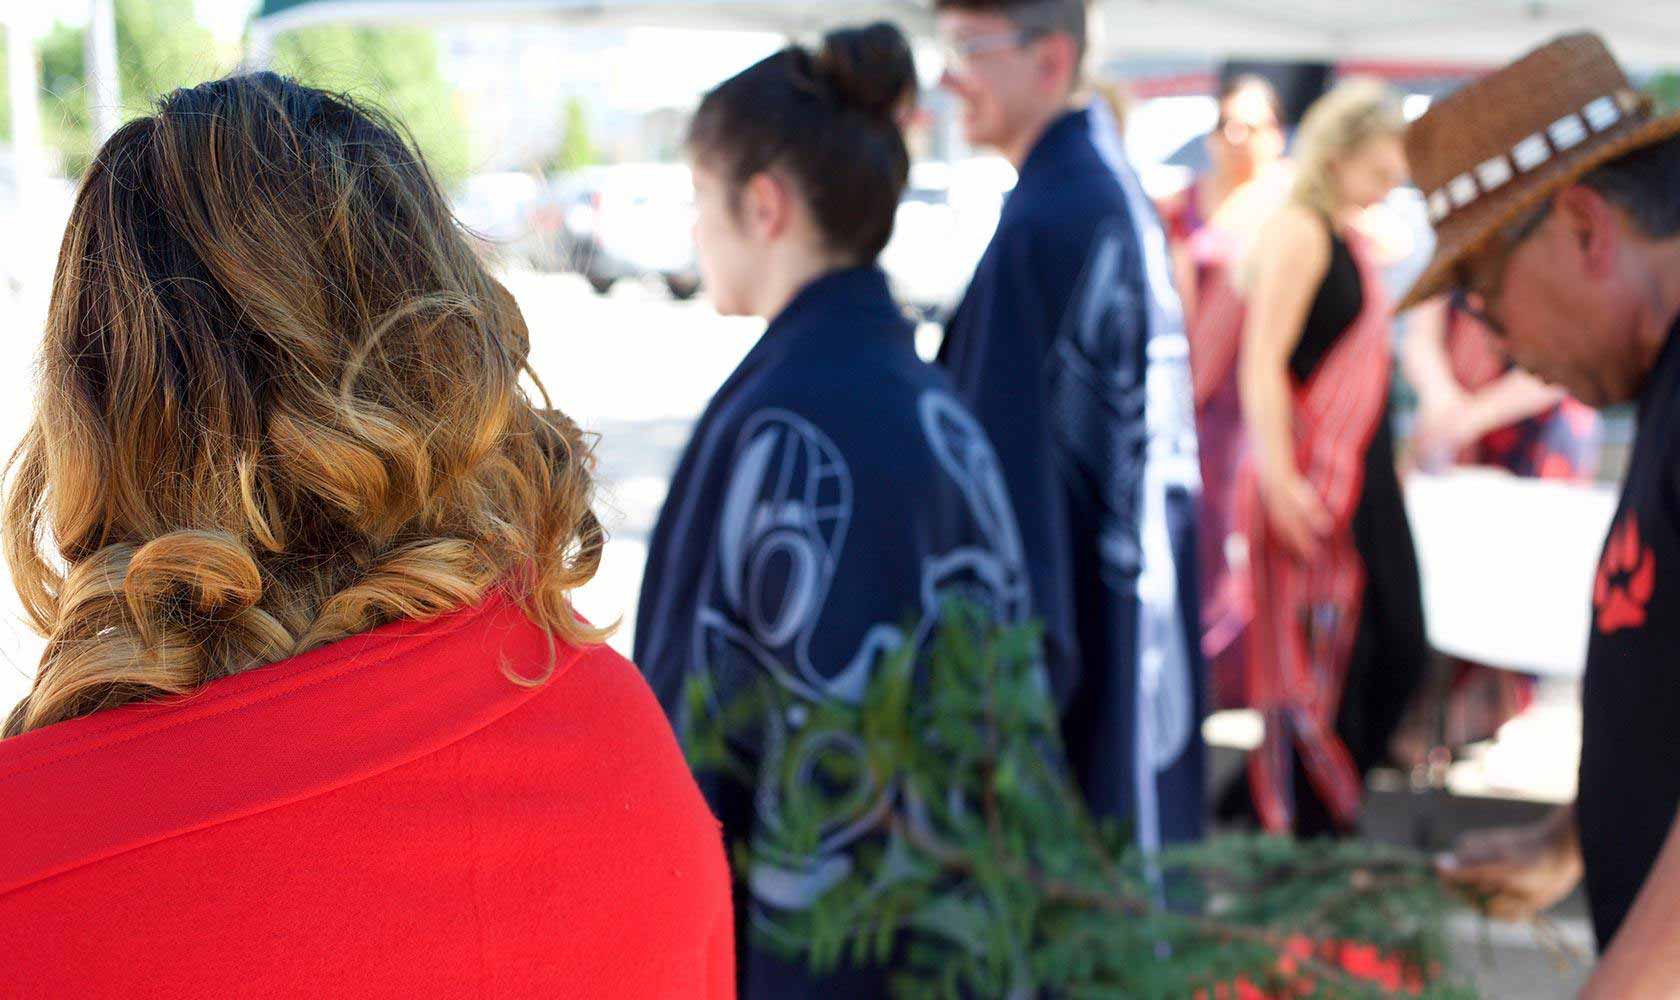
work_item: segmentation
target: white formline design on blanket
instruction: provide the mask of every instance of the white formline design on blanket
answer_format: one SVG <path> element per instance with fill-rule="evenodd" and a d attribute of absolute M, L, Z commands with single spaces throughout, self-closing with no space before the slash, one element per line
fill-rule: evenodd
<path fill-rule="evenodd" d="M 1182 306 L 1172 276 L 1169 249 L 1161 226 L 1141 224 L 1156 213 L 1124 151 L 1121 125 L 1113 120 L 1106 102 L 1093 102 L 1092 143 L 1118 180 L 1129 206 L 1136 243 L 1142 255 L 1142 269 L 1149 291 L 1150 332 L 1145 349 L 1144 404 L 1148 441 L 1143 474 L 1142 522 L 1138 536 L 1143 550 L 1143 573 L 1137 584 L 1143 619 L 1139 631 L 1141 699 L 1155 710 L 1150 713 L 1151 759 L 1157 770 L 1165 770 L 1182 754 L 1195 724 L 1189 660 L 1181 627 L 1173 624 L 1180 612 L 1178 580 L 1166 510 L 1166 496 L 1175 489 L 1199 496 L 1201 488 L 1188 343 Z M 1132 287 L 1121 279 L 1123 262 L 1115 258 L 1113 275 L 1098 279 Z"/>
<path fill-rule="evenodd" d="M 1146 307 L 1128 276 L 1136 264 L 1127 257 L 1141 243 L 1128 222 L 1116 220 L 1098 234 L 1068 313 L 1068 323 L 1050 353 L 1057 442 L 1095 484 L 1102 517 L 1100 536 L 1103 578 L 1120 593 L 1135 588 L 1137 599 L 1138 726 L 1135 733 L 1139 757 L 1160 774 L 1172 766 L 1190 745 L 1197 719 L 1193 672 L 1185 632 L 1167 506 L 1170 491 L 1199 492 L 1193 423 L 1186 409 L 1189 392 L 1188 347 L 1181 325 L 1153 324 L 1142 355 L 1143 371 L 1126 347 L 1128 340 L 1105 333 L 1107 323 L 1124 324 Z M 1139 841 L 1147 851 L 1160 847 L 1155 784 L 1141 768 L 1136 776 Z M 1117 413 L 1125 416 L 1117 425 L 1137 429 L 1119 440 L 1098 431 Z M 1147 251 L 1144 272 L 1157 281 Z"/>
<path fill-rule="evenodd" d="M 758 775 L 754 806 L 758 824 L 773 831 L 782 821 L 782 802 L 775 778 L 791 763 L 795 774 L 814 773 L 816 755 L 864 755 L 861 740 L 838 734 L 797 762 L 785 761 L 790 734 L 803 724 L 814 707 L 827 702 L 860 704 L 877 663 L 907 647 L 919 651 L 930 637 L 942 599 L 955 593 L 974 601 L 1003 622 L 1024 622 L 1031 604 L 1015 516 L 995 455 L 982 429 L 952 395 L 930 389 L 916 404 L 926 444 L 965 500 L 982 542 L 926 557 L 920 571 L 920 608 L 906 608 L 905 621 L 918 620 L 911 633 L 892 621 L 869 626 L 853 656 L 846 663 L 816 663 L 811 658 L 811 638 L 827 603 L 838 596 L 830 592 L 853 515 L 852 471 L 833 441 L 810 421 L 783 408 L 760 411 L 744 424 L 723 505 L 717 547 L 719 586 L 703 597 L 696 627 L 694 662 L 708 664 L 714 650 L 729 650 L 764 673 L 780 690 L 784 711 L 765 713 Z M 849 852 L 899 800 L 897 787 L 850 789 L 854 810 L 826 826 L 814 855 L 756 864 L 748 877 L 755 924 L 774 933 L 774 911 L 802 911 L 851 872 Z"/>

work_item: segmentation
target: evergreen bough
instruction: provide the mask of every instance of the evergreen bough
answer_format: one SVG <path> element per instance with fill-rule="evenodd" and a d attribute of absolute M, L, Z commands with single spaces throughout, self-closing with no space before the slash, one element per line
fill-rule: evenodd
<path fill-rule="evenodd" d="M 891 966 L 894 995 L 906 998 L 1009 997 L 1141 998 L 1474 996 L 1448 976 L 1444 917 L 1452 905 L 1422 854 L 1356 841 L 1301 841 L 1262 835 L 1227 836 L 1145 857 L 1122 828 L 1094 823 L 1063 767 L 1054 706 L 1041 677 L 1036 626 L 995 627 L 974 605 L 951 602 L 927 651 L 906 651 L 881 663 L 861 703 L 817 705 L 788 736 L 776 780 L 784 821 L 730 845 L 741 881 L 756 859 L 785 869 L 813 856 L 825 818 L 858 815 L 857 795 L 884 796 L 892 803 L 869 838 L 854 851 L 851 872 L 806 911 L 778 914 L 778 932 L 760 943 L 821 973 L 845 964 Z M 722 713 L 705 674 L 690 681 L 686 746 L 696 771 L 726 774 L 752 788 L 759 763 L 744 753 L 766 712 L 786 710 L 768 681 L 732 694 Z M 863 741 L 865 754 L 827 754 L 838 738 Z"/>

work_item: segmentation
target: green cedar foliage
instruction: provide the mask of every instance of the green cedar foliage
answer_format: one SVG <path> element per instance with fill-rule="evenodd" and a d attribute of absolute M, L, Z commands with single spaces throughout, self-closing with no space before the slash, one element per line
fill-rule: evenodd
<path fill-rule="evenodd" d="M 903 653 L 881 663 L 861 704 L 824 703 L 790 731 L 774 779 L 784 822 L 731 845 L 738 873 L 757 861 L 786 868 L 812 856 L 826 818 L 857 815 L 859 795 L 893 803 L 854 857 L 850 874 L 803 913 L 779 914 L 782 933 L 761 943 L 822 972 L 844 964 L 892 964 L 895 995 L 908 998 L 1006 997 L 1161 998 L 1310 995 L 1331 1000 L 1399 995 L 1447 998 L 1474 995 L 1450 981 L 1442 920 L 1450 907 L 1425 858 L 1410 851 L 1354 842 L 1301 842 L 1266 836 L 1223 837 L 1145 858 L 1123 830 L 1094 824 L 1063 768 L 1054 708 L 1037 665 L 1039 637 L 1035 627 L 995 628 L 973 607 L 952 602 L 926 656 Z M 688 686 L 686 747 L 697 772 L 724 775 L 751 787 L 757 766 L 743 751 L 767 712 L 786 710 L 768 681 L 733 695 L 721 712 L 709 679 L 700 673 Z M 826 751 L 862 738 L 863 754 Z"/>

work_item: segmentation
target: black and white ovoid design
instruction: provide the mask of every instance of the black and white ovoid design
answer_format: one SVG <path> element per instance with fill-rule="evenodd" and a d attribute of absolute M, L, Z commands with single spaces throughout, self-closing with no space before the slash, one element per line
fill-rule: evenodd
<path fill-rule="evenodd" d="M 833 701 L 857 705 L 882 658 L 926 643 L 942 600 L 955 593 L 989 609 L 1001 621 L 1024 621 L 1030 605 L 1018 527 L 994 452 L 980 427 L 951 395 L 929 390 L 918 399 L 919 421 L 926 445 L 963 498 L 974 529 L 960 532 L 973 542 L 925 557 L 919 573 L 919 607 L 904 607 L 894 617 L 862 627 L 854 648 L 825 656 L 813 648 L 813 635 L 830 602 L 846 598 L 834 591 L 835 578 L 857 503 L 851 468 L 832 440 L 806 418 L 782 409 L 761 410 L 743 427 L 723 505 L 714 573 L 708 573 L 695 635 L 694 661 L 712 673 L 715 711 L 726 711 L 729 694 L 748 684 L 764 684 L 774 704 L 748 751 L 758 758 L 761 776 L 754 798 L 756 822 L 771 832 L 786 818 L 779 775 L 789 772 L 815 783 L 818 760 L 865 753 L 860 741 L 841 733 L 817 745 L 789 741 L 817 706 Z M 825 789 L 825 798 L 848 804 L 821 829 L 820 843 L 809 856 L 763 859 L 749 874 L 753 922 L 773 934 L 777 912 L 804 910 L 851 871 L 849 851 L 896 803 L 901 790 L 869 785 L 868 768 L 859 766 L 859 788 Z M 865 575 L 850 586 L 875 585 Z M 796 744 L 804 758 L 786 759 Z M 902 622 L 918 622 L 907 634 Z"/>
<path fill-rule="evenodd" d="M 1141 764 L 1134 778 L 1139 843 L 1148 851 L 1160 843 L 1154 774 L 1168 770 L 1189 748 L 1197 724 L 1194 676 L 1178 577 L 1171 514 L 1175 496 L 1182 509 L 1200 492 L 1188 348 L 1181 307 L 1173 287 L 1165 242 L 1158 226 L 1140 226 L 1154 211 L 1115 142 L 1118 132 L 1097 125 L 1092 138 L 1124 190 L 1132 218 L 1111 220 L 1097 235 L 1048 362 L 1051 413 L 1056 444 L 1094 501 L 1104 584 L 1121 594 L 1135 594 L 1137 602 L 1137 757 Z"/>

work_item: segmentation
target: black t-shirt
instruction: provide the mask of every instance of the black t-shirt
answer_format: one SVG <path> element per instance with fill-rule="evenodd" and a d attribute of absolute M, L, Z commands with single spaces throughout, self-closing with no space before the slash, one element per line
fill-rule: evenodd
<path fill-rule="evenodd" d="M 1579 776 L 1578 817 L 1594 928 L 1601 950 L 1612 940 L 1656 860 L 1680 804 L 1680 444 L 1675 431 L 1680 418 L 1680 328 L 1677 322 L 1641 397 L 1634 453 L 1616 517 L 1596 574 L 1593 594 L 1594 616 L 1583 690 L 1583 742 Z"/>

